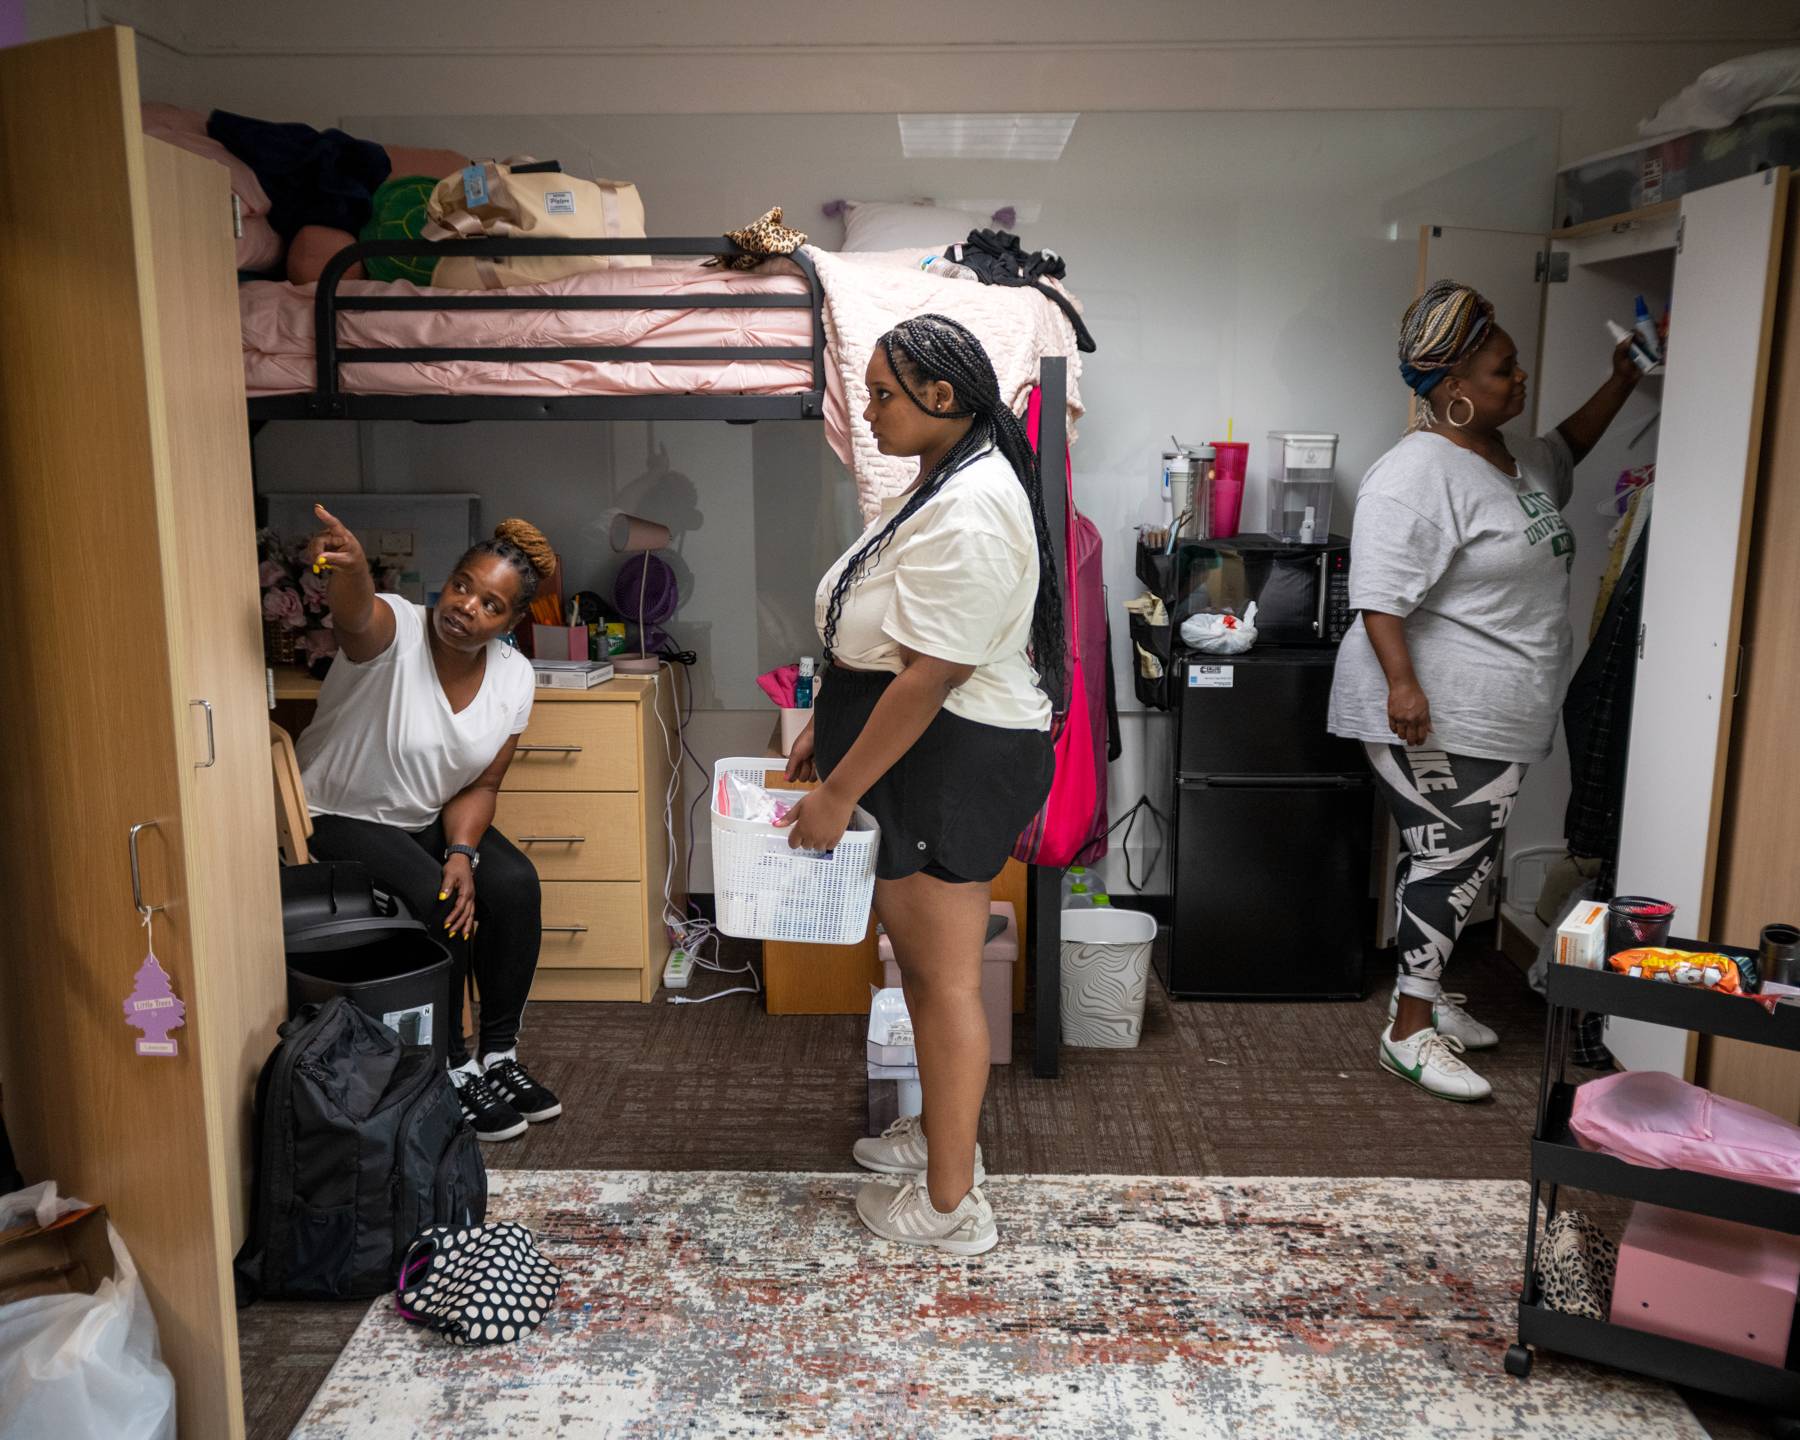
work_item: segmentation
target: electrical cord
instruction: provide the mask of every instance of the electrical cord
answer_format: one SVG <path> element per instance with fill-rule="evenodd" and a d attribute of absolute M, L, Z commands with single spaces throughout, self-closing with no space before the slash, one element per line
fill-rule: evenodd
<path fill-rule="evenodd" d="M 669 843 L 664 892 L 663 921 L 673 941 L 687 951 L 695 967 L 722 975 L 748 975 L 752 984 L 730 988 L 702 997 L 668 996 L 670 1004 L 699 1004 L 731 994 L 761 994 L 760 976 L 751 960 L 733 968 L 719 963 L 720 934 L 712 922 L 700 915 L 691 898 L 691 884 L 694 804 L 706 787 L 701 787 L 688 808 L 689 838 L 684 861 L 684 893 L 688 894 L 688 914 L 677 914 L 673 904 L 673 874 L 678 847 L 673 827 L 673 812 L 684 771 L 683 755 L 690 757 L 705 776 L 705 770 L 685 739 L 685 727 L 691 717 L 693 689 L 690 673 L 686 705 L 676 691 L 676 732 L 672 738 L 659 704 L 656 715 L 671 773 L 664 799 L 665 828 Z M 676 683 L 676 663 L 666 657 L 672 685 Z M 705 950 L 709 944 L 713 954 L 709 959 Z"/>
<path fill-rule="evenodd" d="M 1133 828 L 1140 812 L 1147 810 L 1158 824 L 1158 847 L 1145 874 L 1147 881 L 1165 851 L 1170 823 L 1145 792 L 1128 810 L 1109 826 L 1107 833 L 1109 837 L 1123 825 L 1125 832 L 1119 843 L 1124 859 L 1124 866 L 1127 883 L 1136 893 L 1143 894 L 1143 887 L 1132 875 L 1129 842 Z"/>

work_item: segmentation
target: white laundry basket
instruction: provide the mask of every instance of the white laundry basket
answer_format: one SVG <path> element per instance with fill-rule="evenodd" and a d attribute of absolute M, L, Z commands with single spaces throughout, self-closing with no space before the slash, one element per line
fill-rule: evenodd
<path fill-rule="evenodd" d="M 835 849 L 824 854 L 790 849 L 788 830 L 719 814 L 714 800 L 711 816 L 713 874 L 719 931 L 736 938 L 842 945 L 856 944 L 865 938 L 871 909 L 879 828 L 873 817 L 859 806 L 853 813 L 849 828 Z M 717 760 L 714 773 L 714 796 L 727 773 L 760 785 L 781 762 L 755 756 Z M 774 791 L 784 799 L 797 800 L 804 791 Z"/>
<path fill-rule="evenodd" d="M 1062 1039 L 1065 1044 L 1082 1047 L 1131 1048 L 1139 1043 L 1145 1009 L 1152 947 L 1158 930 L 1154 917 L 1141 911 L 1101 908 L 1062 911 L 1061 985 Z"/>

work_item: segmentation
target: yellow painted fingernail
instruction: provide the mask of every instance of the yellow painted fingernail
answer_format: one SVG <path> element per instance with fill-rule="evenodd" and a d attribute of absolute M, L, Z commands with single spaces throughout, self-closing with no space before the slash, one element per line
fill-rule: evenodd
<path fill-rule="evenodd" d="M 448 898 L 448 891 L 440 891 L 438 898 L 441 902 L 442 901 Z"/>

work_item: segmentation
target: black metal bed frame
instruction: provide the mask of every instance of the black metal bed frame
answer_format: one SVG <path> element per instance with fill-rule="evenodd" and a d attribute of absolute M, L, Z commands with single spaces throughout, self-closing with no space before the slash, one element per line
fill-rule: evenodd
<path fill-rule="evenodd" d="M 248 415 L 254 431 L 270 420 L 403 420 L 440 423 L 503 420 L 700 420 L 745 424 L 763 420 L 821 420 L 824 414 L 825 354 L 822 288 L 814 265 L 802 251 L 788 257 L 807 280 L 808 294 L 565 295 L 525 297 L 477 291 L 398 296 L 343 295 L 338 288 L 348 268 L 366 258 L 430 255 L 488 257 L 608 255 L 739 256 L 749 252 L 720 238 L 578 239 L 491 239 L 451 241 L 397 240 L 354 243 L 335 254 L 321 273 L 315 296 L 315 386 L 313 391 L 248 400 Z M 748 346 L 345 347 L 338 342 L 338 316 L 353 311 L 804 309 L 812 312 L 811 341 L 808 347 Z M 713 394 L 576 396 L 384 395 L 346 392 L 340 372 L 344 364 L 414 363 L 444 360 L 507 362 L 806 360 L 811 366 L 811 386 L 804 392 L 774 396 Z M 1060 870 L 1033 866 L 1026 941 L 1034 958 L 1033 1072 L 1041 1078 L 1058 1076 L 1060 1043 Z M 1050 570 L 1061 590 L 1068 519 L 1063 478 L 1067 461 L 1067 357 L 1046 356 L 1039 365 L 1043 400 L 1039 452 L 1049 533 L 1062 538 Z"/>
<path fill-rule="evenodd" d="M 482 291 L 436 291 L 427 295 L 382 296 L 340 293 L 339 286 L 349 267 L 370 257 L 465 256 L 481 258 L 632 255 L 737 257 L 747 253 L 731 241 L 716 238 L 592 239 L 498 238 L 436 242 L 414 239 L 354 243 L 337 252 L 322 271 L 315 293 L 315 388 L 310 392 L 250 399 L 250 419 L 345 419 L 443 421 L 518 419 L 625 420 L 816 420 L 823 416 L 825 349 L 821 285 L 811 260 L 801 252 L 788 257 L 807 281 L 808 294 L 730 293 L 583 295 L 523 296 Z M 700 310 L 809 309 L 812 335 L 807 346 L 711 346 L 345 347 L 338 341 L 338 317 L 352 311 L 667 311 Z M 598 362 L 808 361 L 812 380 L 805 392 L 768 396 L 691 394 L 572 396 L 432 395 L 377 395 L 346 392 L 340 370 L 344 364 L 402 364 L 450 360 L 520 363 L 583 360 Z"/>

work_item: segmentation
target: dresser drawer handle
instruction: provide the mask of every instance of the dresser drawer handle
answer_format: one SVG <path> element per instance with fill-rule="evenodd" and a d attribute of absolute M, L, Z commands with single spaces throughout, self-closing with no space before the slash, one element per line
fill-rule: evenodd
<path fill-rule="evenodd" d="M 542 932 L 546 934 L 586 934 L 589 928 L 585 925 L 545 925 L 540 927 Z"/>
<path fill-rule="evenodd" d="M 584 747 L 577 745 L 521 744 L 516 747 L 516 753 L 538 753 L 577 754 L 582 753 Z"/>
<path fill-rule="evenodd" d="M 516 837 L 516 844 L 580 844 L 585 843 L 585 836 L 575 835 L 546 835 L 542 836 L 533 835 Z"/>

